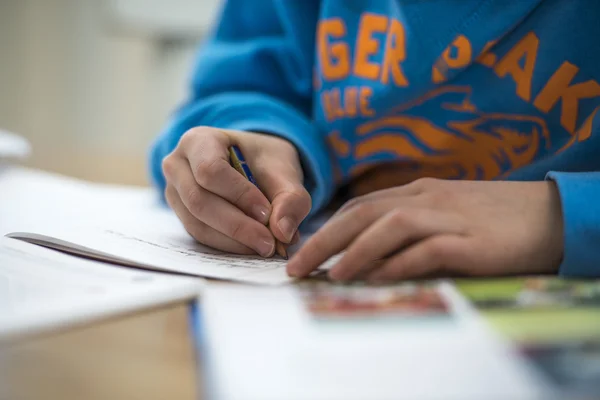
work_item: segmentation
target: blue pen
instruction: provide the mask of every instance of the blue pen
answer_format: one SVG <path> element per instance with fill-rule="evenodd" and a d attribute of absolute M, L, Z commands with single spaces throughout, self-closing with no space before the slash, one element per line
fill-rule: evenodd
<path fill-rule="evenodd" d="M 250 169 L 246 162 L 246 161 L 241 151 L 237 145 L 234 145 L 229 148 L 230 157 L 230 161 L 231 165 L 247 179 L 256 186 L 258 186 Z"/>

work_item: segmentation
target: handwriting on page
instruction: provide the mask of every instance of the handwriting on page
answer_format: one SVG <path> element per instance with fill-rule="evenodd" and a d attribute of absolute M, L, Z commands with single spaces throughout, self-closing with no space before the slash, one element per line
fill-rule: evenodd
<path fill-rule="evenodd" d="M 127 240 L 133 241 L 167 251 L 176 253 L 185 257 L 196 258 L 200 261 L 206 262 L 212 265 L 227 268 L 240 268 L 265 270 L 283 268 L 285 267 L 286 261 L 278 257 L 265 259 L 259 256 L 238 255 L 226 253 L 204 246 L 190 240 L 183 240 L 179 236 L 175 241 L 167 237 L 161 237 L 160 242 L 123 233 L 107 229 L 106 233 Z"/>

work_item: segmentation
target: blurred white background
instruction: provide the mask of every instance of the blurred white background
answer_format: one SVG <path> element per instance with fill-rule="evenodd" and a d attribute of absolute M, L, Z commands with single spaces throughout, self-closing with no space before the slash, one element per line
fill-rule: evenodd
<path fill-rule="evenodd" d="M 221 0 L 0 0 L 0 127 L 22 135 L 31 141 L 33 152 L 28 165 L 95 181 L 145 185 L 148 181 L 146 163 L 149 144 L 162 128 L 171 112 L 185 98 L 188 80 L 198 46 L 217 15 Z"/>

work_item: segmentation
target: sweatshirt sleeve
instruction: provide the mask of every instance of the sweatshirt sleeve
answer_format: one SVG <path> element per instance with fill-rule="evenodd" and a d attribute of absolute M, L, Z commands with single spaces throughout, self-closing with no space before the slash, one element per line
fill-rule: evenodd
<path fill-rule="evenodd" d="M 152 180 L 159 190 L 164 191 L 165 181 L 161 166 L 163 160 L 177 145 L 181 136 L 188 130 L 197 126 L 211 126 L 221 128 L 268 133 L 282 137 L 294 144 L 299 152 L 305 175 L 305 186 L 311 195 L 313 204 L 312 214 L 326 204 L 333 192 L 333 174 L 325 140 L 311 122 L 312 96 L 312 77 L 316 23 L 318 18 L 319 1 L 229 0 L 225 2 L 218 26 L 201 48 L 193 72 L 190 97 L 187 102 L 175 112 L 165 129 L 152 144 L 149 161 Z"/>
<path fill-rule="evenodd" d="M 569 173 L 559 172 L 550 172 L 547 177 L 557 184 L 561 200 L 564 223 L 564 252 L 563 261 L 559 271 L 560 275 L 567 277 L 600 277 L 600 172 Z"/>

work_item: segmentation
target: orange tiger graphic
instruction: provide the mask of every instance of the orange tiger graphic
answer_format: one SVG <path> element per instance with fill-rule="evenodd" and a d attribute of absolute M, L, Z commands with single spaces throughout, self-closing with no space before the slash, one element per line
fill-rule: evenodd
<path fill-rule="evenodd" d="M 538 155 L 542 148 L 548 149 L 550 145 L 550 134 L 546 123 L 542 118 L 527 115 L 480 112 L 470 100 L 472 88 L 460 86 L 447 86 L 431 92 L 415 101 L 392 110 L 384 116 L 360 125 L 356 131 L 356 137 L 365 138 L 353 147 L 352 153 L 358 165 L 349 172 L 354 178 L 354 188 L 357 195 L 389 187 L 405 184 L 422 177 L 433 177 L 447 179 L 489 180 L 500 178 L 517 169 L 531 163 Z M 396 161 L 385 163 L 375 163 L 368 161 L 373 155 L 389 154 Z M 436 124 L 426 118 L 427 114 L 436 116 Z M 336 137 L 336 148 L 341 148 L 340 139 Z M 439 124 L 440 120 L 447 123 Z"/>

